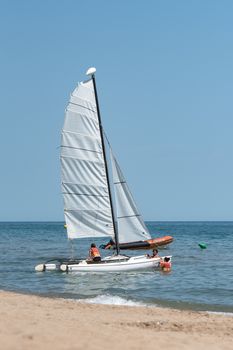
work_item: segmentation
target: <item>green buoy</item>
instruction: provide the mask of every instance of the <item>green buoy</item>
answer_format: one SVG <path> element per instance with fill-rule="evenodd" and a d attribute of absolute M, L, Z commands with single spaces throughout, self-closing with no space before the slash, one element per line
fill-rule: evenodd
<path fill-rule="evenodd" d="M 205 243 L 200 243 L 198 244 L 201 249 L 206 249 L 207 247 Z"/>

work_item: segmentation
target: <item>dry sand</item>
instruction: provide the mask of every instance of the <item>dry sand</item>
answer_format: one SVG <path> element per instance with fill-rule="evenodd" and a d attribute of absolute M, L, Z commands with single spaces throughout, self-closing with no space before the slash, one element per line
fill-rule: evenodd
<path fill-rule="evenodd" d="M 151 350 L 160 348 L 167 349 L 198 349 L 202 350 L 233 349 L 233 317 L 202 312 L 182 311 L 170 309 L 150 307 L 137 307 L 113 306 L 86 304 L 71 300 L 25 295 L 0 291 L 0 350 L 15 349 L 29 350 L 45 349 L 70 349 L 88 349 L 98 350 L 109 349 L 113 350 L 128 349 L 134 349 Z"/>

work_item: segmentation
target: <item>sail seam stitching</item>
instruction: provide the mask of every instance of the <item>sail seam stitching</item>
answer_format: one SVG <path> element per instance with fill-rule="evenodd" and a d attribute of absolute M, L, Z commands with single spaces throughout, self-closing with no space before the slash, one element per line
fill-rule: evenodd
<path fill-rule="evenodd" d="M 102 152 L 88 149 L 83 148 L 73 147 L 69 146 L 61 145 L 61 148 L 68 148 L 73 149 L 86 151 L 95 153 L 102 154 Z"/>

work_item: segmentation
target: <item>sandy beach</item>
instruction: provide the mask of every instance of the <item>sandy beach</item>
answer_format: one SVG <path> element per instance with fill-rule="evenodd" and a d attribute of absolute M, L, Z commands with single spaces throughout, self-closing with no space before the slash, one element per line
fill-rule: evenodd
<path fill-rule="evenodd" d="M 12 349 L 70 349 L 101 349 L 109 347 L 113 349 L 151 349 L 160 347 L 172 349 L 232 349 L 233 333 L 233 317 L 220 314 L 211 314 L 204 312 L 183 311 L 153 307 L 135 307 L 98 305 L 82 303 L 76 301 L 19 294 L 1 291 L 0 296 L 1 311 L 0 326 L 0 333 L 1 349 L 5 350 Z"/>

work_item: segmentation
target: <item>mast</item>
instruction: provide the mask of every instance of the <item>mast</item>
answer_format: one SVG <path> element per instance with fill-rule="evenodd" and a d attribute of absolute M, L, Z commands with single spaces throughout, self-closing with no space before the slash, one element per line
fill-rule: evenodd
<path fill-rule="evenodd" d="M 108 166 L 106 156 L 105 146 L 103 133 L 103 129 L 101 120 L 101 116 L 99 106 L 98 97 L 95 79 L 95 74 L 96 70 L 93 66 L 93 68 L 89 68 L 86 73 L 86 75 L 91 75 L 92 81 L 93 81 L 94 91 L 97 109 L 97 113 L 100 129 L 101 140 L 104 158 L 104 160 L 106 175 L 108 187 L 111 211 L 113 226 L 115 240 L 117 255 L 119 254 L 119 245 L 118 234 L 115 219 L 113 205 L 111 189 L 110 187 L 109 174 Z"/>

